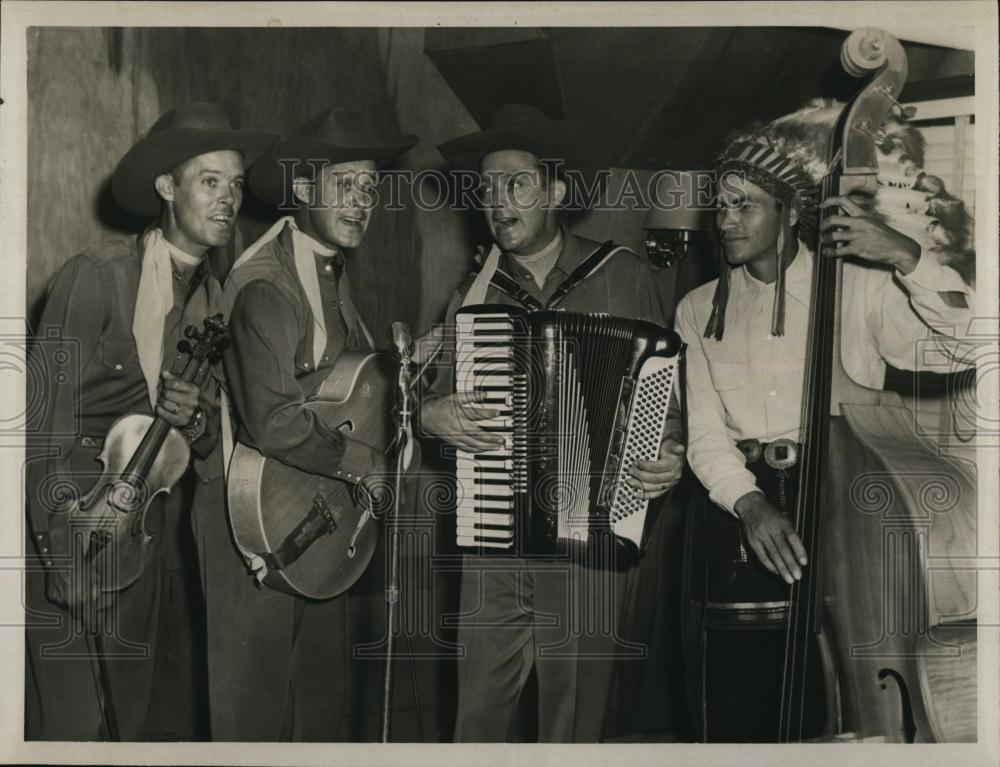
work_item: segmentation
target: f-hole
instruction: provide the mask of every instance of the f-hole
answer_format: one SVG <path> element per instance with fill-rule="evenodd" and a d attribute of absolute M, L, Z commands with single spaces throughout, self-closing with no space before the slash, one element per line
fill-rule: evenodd
<path fill-rule="evenodd" d="M 897 671 L 887 668 L 883 668 L 878 673 L 881 689 L 888 690 L 887 678 L 892 677 L 899 692 L 902 721 L 900 723 L 900 730 L 904 743 L 911 743 L 915 742 L 916 727 L 913 718 L 911 705 L 907 686 L 905 680 Z"/>
<path fill-rule="evenodd" d="M 340 424 L 337 428 L 337 430 L 343 433 L 349 433 L 355 431 L 355 426 L 353 421 L 349 419 Z"/>

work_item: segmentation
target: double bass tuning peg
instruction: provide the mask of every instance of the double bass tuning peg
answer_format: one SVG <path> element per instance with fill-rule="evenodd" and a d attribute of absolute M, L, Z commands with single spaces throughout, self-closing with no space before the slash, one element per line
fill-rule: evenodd
<path fill-rule="evenodd" d="M 911 120 L 916 114 L 918 109 L 914 106 L 904 106 L 893 96 L 891 88 L 884 84 L 877 89 L 891 102 L 893 111 L 903 120 Z"/>
<path fill-rule="evenodd" d="M 884 131 L 877 129 L 873 129 L 870 120 L 866 118 L 853 125 L 855 129 L 871 137 L 879 144 L 884 143 L 888 137 Z"/>

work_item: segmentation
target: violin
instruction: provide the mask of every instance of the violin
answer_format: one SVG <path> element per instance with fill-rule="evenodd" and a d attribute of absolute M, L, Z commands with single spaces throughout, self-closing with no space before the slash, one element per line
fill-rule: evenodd
<path fill-rule="evenodd" d="M 184 436 L 160 416 L 129 414 L 116 419 L 109 430 L 98 458 L 104 468 L 95 486 L 68 509 L 71 528 L 84 533 L 84 539 L 90 541 L 87 557 L 101 575 L 100 581 L 103 592 L 117 592 L 134 583 L 142 573 L 153 537 L 146 528 L 146 513 L 154 499 L 161 493 L 168 493 L 187 470 L 190 459 L 190 449 Z M 193 325 L 186 328 L 185 337 L 178 344 L 179 352 L 189 355 L 179 379 L 200 386 L 211 367 L 229 344 L 221 313 L 205 318 L 201 332 Z"/>
<path fill-rule="evenodd" d="M 804 740 L 804 714 L 810 664 L 821 666 L 827 715 L 823 740 L 875 740 L 893 742 L 976 740 L 975 594 L 951 584 L 956 575 L 942 569 L 931 584 L 932 557 L 960 555 L 961 541 L 975 543 L 976 485 L 972 470 L 955 459 L 939 455 L 934 445 L 916 435 L 912 416 L 897 393 L 863 387 L 850 379 L 841 362 L 842 259 L 824 258 L 817 240 L 803 410 L 803 442 L 800 483 L 794 521 L 811 562 L 790 591 L 779 742 Z M 841 114 L 829 146 L 829 172 L 823 182 L 822 197 L 851 194 L 874 195 L 877 186 L 879 129 L 892 110 L 911 117 L 896 101 L 907 78 L 907 58 L 899 41 L 879 29 L 867 28 L 853 32 L 844 43 L 840 57 L 846 71 L 856 77 L 872 73 L 871 79 Z M 817 639 L 818 651 L 811 650 L 810 635 Z"/>

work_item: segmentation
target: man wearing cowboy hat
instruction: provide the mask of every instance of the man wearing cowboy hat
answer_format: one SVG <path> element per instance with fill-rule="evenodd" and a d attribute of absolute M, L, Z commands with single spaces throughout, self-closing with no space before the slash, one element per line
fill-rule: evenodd
<path fill-rule="evenodd" d="M 594 570 L 577 561 L 543 565 L 505 558 L 465 557 L 458 640 L 466 655 L 459 660 L 456 741 L 504 741 L 510 739 L 518 699 L 533 665 L 539 678 L 538 733 L 542 742 L 594 741 L 601 738 L 616 658 L 616 637 L 628 576 L 617 572 Z M 447 311 L 446 329 L 452 327 L 456 311 L 465 303 L 518 303 L 490 285 L 490 275 L 500 268 L 512 276 L 522 290 L 544 305 L 583 261 L 601 246 L 572 233 L 560 218 L 560 207 L 570 190 L 559 169 L 552 173 L 551 162 L 566 163 L 568 175 L 589 176 L 597 149 L 588 133 L 575 125 L 552 121 L 531 106 L 513 104 L 499 107 L 492 114 L 485 130 L 449 141 L 439 148 L 453 169 L 481 173 L 483 208 L 494 245 L 478 277 L 467 279 L 453 297 Z M 643 260 L 620 247 L 584 280 L 571 289 L 560 306 L 571 312 L 602 312 L 658 322 L 662 320 L 653 279 Z M 502 440 L 477 424 L 495 411 L 462 401 L 453 393 L 451 369 L 439 370 L 434 395 L 425 399 L 421 411 L 423 430 L 453 446 L 479 453 Z M 631 480 L 651 498 L 660 496 L 679 479 L 683 447 L 666 439 L 659 460 L 638 466 Z M 588 601 L 614 613 L 609 625 L 589 636 L 571 627 L 595 618 L 583 612 Z M 454 337 L 447 329 L 445 343 L 454 348 Z"/>
<path fill-rule="evenodd" d="M 371 220 L 377 167 L 411 148 L 418 140 L 412 136 L 385 137 L 362 113 L 328 106 L 272 148 L 257 164 L 249 182 L 256 196 L 293 213 L 282 218 L 237 260 L 226 283 L 222 305 L 230 307 L 231 346 L 224 360 L 237 422 L 236 440 L 302 471 L 338 478 L 365 478 L 387 471 L 386 456 L 320 422 L 302 405 L 323 381 L 336 374 L 335 365 L 341 352 L 373 349 L 373 340 L 353 304 L 344 268 L 346 252 L 360 245 Z M 209 688 L 213 739 L 229 741 L 331 741 L 352 739 L 350 701 L 352 616 L 366 601 L 348 592 L 327 601 L 312 601 L 260 586 L 235 547 L 225 519 L 205 518 L 199 529 L 209 630 Z"/>
<path fill-rule="evenodd" d="M 687 294 L 677 308 L 677 330 L 687 344 L 690 465 L 704 487 L 693 517 L 704 519 L 707 531 L 711 520 L 735 519 L 732 526 L 765 570 L 735 569 L 725 579 L 735 588 L 752 578 L 787 601 L 787 586 L 802 577 L 808 555 L 788 515 L 794 511 L 814 253 L 808 244 L 816 230 L 817 186 L 826 135 L 815 124 L 832 129 L 838 109 L 825 116 L 813 106 L 761 129 L 744 133 L 724 149 L 717 166 L 719 198 L 715 222 L 722 245 L 722 277 Z M 952 334 L 968 327 L 975 294 L 962 274 L 974 268 L 974 252 L 936 238 L 933 211 L 942 198 L 921 181 L 918 144 L 896 127 L 893 139 L 880 146 L 880 183 L 873 214 L 849 198 L 831 197 L 823 205 L 840 207 L 843 213 L 826 218 L 820 227 L 827 256 L 857 258 L 844 264 L 843 363 L 850 377 L 866 387 L 882 390 L 887 363 L 911 371 L 921 360 L 915 349 L 933 344 L 943 361 L 962 361 L 966 352 Z M 784 631 L 708 630 L 705 653 L 706 739 L 714 741 L 772 741 L 777 736 L 784 648 Z M 897 229 L 892 210 L 897 195 L 906 198 L 910 237 Z M 818 735 L 823 711 L 808 710 L 806 727 Z M 907 192 L 895 192 L 882 181 L 906 178 Z M 710 559 L 723 541 L 708 540 L 705 555 Z"/>
<path fill-rule="evenodd" d="M 212 399 L 179 378 L 177 345 L 187 325 L 199 326 L 212 311 L 220 290 L 205 261 L 208 250 L 228 243 L 242 201 L 244 170 L 277 136 L 234 129 L 223 109 L 212 103 L 191 103 L 167 111 L 123 157 L 112 176 L 112 193 L 120 206 L 138 215 L 157 219 L 139 235 L 120 237 L 90 248 L 67 262 L 52 283 L 38 329 L 45 355 L 72 355 L 79 361 L 79 378 L 70 386 L 48 385 L 37 394 L 44 402 L 35 431 L 46 436 L 40 457 L 28 463 L 26 486 L 32 536 L 45 576 L 44 590 L 38 573 L 29 573 L 28 612 L 62 616 L 57 627 L 28 624 L 27 643 L 31 683 L 26 702 L 26 738 L 93 740 L 114 735 L 102 713 L 102 700 L 105 715 L 113 708 L 120 738 L 131 741 L 141 737 L 151 693 L 163 551 L 154 538 L 151 557 L 136 583 L 110 595 L 101 595 L 100 574 L 81 561 L 79 548 L 71 539 L 70 524 L 49 489 L 57 478 L 74 484 L 73 496 L 82 496 L 100 475 L 96 461 L 105 435 L 117 417 L 133 413 L 156 414 L 185 435 L 197 460 L 207 458 L 218 441 L 216 418 L 204 411 Z M 110 690 L 97 690 L 88 636 L 74 629 L 80 624 L 104 632 Z M 146 515 L 146 525 L 154 531 L 181 512 L 181 492 L 155 499 Z"/>

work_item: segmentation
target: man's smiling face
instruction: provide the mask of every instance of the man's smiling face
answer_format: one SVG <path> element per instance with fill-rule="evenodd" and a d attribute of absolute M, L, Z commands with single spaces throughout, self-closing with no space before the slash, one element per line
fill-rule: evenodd
<path fill-rule="evenodd" d="M 360 160 L 326 165 L 317 173 L 311 200 L 299 200 L 308 205 L 308 215 L 313 234 L 332 247 L 349 249 L 358 247 L 362 242 L 371 219 L 371 212 L 375 202 L 376 162 L 369 160 Z"/>

